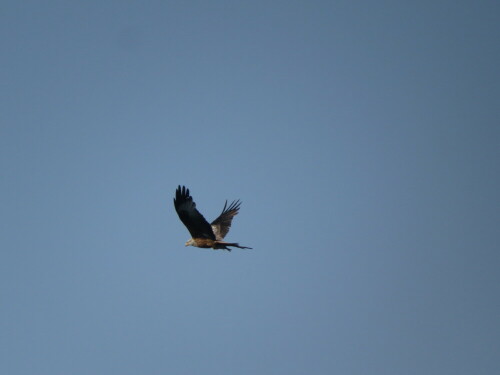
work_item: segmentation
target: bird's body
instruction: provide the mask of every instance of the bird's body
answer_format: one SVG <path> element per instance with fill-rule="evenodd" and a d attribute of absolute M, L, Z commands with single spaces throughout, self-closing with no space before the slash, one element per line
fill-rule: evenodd
<path fill-rule="evenodd" d="M 200 238 L 193 238 L 186 242 L 186 246 L 193 246 L 201 248 L 223 249 L 230 250 L 227 246 L 231 246 L 250 249 L 251 248 L 241 246 L 240 247 L 238 243 L 231 243 L 223 241 L 219 241 L 210 239 Z"/>
<path fill-rule="evenodd" d="M 231 250 L 228 246 L 238 247 L 244 249 L 252 249 L 248 247 L 241 246 L 237 243 L 233 243 L 222 241 L 229 231 L 233 217 L 238 213 L 240 205 L 240 201 L 233 201 L 227 208 L 227 200 L 221 214 L 210 225 L 205 219 L 201 213 L 196 209 L 196 205 L 193 201 L 189 193 L 189 189 L 179 186 L 176 191 L 176 195 L 174 199 L 174 206 L 181 220 L 187 228 L 190 233 L 192 238 L 186 242 L 185 246 L 193 246 L 202 248 L 223 249 L 230 251 Z"/>

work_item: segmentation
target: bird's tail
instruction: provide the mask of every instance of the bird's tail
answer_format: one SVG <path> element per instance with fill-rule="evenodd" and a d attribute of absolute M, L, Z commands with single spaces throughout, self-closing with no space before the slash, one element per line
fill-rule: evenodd
<path fill-rule="evenodd" d="M 223 241 L 218 241 L 217 240 L 215 249 L 224 249 L 230 251 L 232 250 L 226 246 L 229 246 L 236 247 L 242 249 L 253 249 L 250 247 L 241 246 L 237 243 L 231 243 Z"/>

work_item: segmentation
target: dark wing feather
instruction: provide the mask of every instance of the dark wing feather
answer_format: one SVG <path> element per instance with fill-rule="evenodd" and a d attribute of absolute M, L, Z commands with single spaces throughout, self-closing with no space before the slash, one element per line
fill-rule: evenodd
<path fill-rule="evenodd" d="M 176 191 L 176 196 L 174 199 L 174 205 L 180 219 L 187 228 L 193 238 L 205 238 L 215 240 L 215 236 L 211 226 L 206 220 L 200 212 L 196 209 L 196 205 L 189 193 L 189 189 L 185 188 L 185 186 L 179 186 Z"/>
<path fill-rule="evenodd" d="M 232 202 L 227 208 L 227 199 L 221 214 L 210 224 L 217 240 L 222 240 L 226 235 L 229 231 L 232 221 L 233 217 L 238 214 L 239 209 L 241 202 L 238 200 Z"/>

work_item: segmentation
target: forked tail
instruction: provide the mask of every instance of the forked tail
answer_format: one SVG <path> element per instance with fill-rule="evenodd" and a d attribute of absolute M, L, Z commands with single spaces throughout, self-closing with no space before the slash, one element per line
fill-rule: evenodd
<path fill-rule="evenodd" d="M 250 247 L 241 246 L 237 243 L 231 243 L 222 241 L 218 241 L 217 240 L 215 249 L 224 249 L 230 251 L 232 250 L 226 246 L 230 246 L 235 247 L 242 249 L 253 249 Z"/>

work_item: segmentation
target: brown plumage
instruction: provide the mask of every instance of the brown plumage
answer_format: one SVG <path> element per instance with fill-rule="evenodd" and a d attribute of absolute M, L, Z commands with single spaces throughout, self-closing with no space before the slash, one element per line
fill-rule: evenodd
<path fill-rule="evenodd" d="M 185 246 L 193 246 L 202 248 L 223 249 L 231 251 L 230 246 L 246 249 L 252 249 L 248 247 L 241 246 L 237 243 L 233 243 L 222 241 L 230 229 L 233 217 L 238 214 L 239 209 L 241 202 L 238 200 L 233 202 L 227 207 L 227 200 L 221 213 L 210 225 L 200 212 L 196 209 L 196 205 L 190 195 L 189 190 L 184 186 L 178 186 L 174 200 L 174 206 L 178 214 L 180 219 L 187 228 L 190 233 L 192 238 L 186 242 Z"/>

